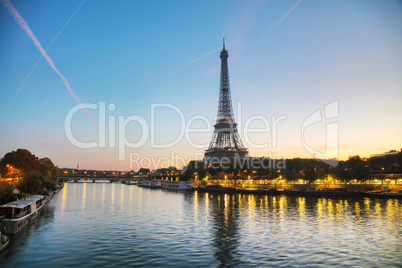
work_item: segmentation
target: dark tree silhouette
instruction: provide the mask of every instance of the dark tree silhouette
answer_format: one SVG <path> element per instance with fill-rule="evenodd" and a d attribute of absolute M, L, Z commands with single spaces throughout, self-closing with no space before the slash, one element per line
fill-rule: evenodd
<path fill-rule="evenodd" d="M 38 158 L 29 151 L 25 149 L 18 149 L 17 151 L 13 151 L 6 154 L 1 161 L 2 170 L 7 170 L 7 165 L 11 166 L 18 169 L 22 171 L 23 175 L 30 171 L 39 171 L 40 169 L 40 163 Z"/>

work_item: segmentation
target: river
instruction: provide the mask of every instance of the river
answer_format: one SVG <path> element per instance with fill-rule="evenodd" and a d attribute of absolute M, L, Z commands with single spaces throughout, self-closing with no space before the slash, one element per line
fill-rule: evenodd
<path fill-rule="evenodd" d="M 166 191 L 161 189 L 148 189 L 116 183 L 66 183 L 64 188 L 52 199 L 41 216 L 17 235 L 12 236 L 9 249 L 0 256 L 0 267 L 41 267 L 45 265 L 52 267 L 119 267 L 124 266 L 155 267 L 297 267 L 402 267 L 402 203 L 396 199 L 385 200 L 365 198 L 331 198 L 270 196 L 246 194 L 220 194 Z"/>

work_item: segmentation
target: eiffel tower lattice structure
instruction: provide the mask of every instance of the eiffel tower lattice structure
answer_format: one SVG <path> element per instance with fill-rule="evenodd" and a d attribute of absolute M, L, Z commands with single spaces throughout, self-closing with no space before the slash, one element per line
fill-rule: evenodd
<path fill-rule="evenodd" d="M 221 62 L 220 85 L 220 90 L 218 111 L 216 124 L 214 126 L 214 132 L 209 147 L 205 153 L 205 161 L 219 161 L 223 158 L 233 158 L 240 159 L 248 157 L 248 150 L 244 147 L 237 130 L 237 125 L 234 120 L 233 108 L 232 107 L 230 88 L 228 68 L 228 62 L 227 60 L 229 56 L 228 52 L 225 48 L 225 43 L 223 39 L 223 49 L 220 54 Z"/>

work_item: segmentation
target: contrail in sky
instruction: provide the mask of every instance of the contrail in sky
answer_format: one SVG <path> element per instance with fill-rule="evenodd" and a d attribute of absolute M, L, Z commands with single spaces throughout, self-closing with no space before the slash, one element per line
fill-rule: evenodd
<path fill-rule="evenodd" d="M 31 30 L 25 21 L 14 7 L 9 0 L 0 0 L 1 3 L 5 6 L 8 11 L 12 16 L 16 22 L 25 32 L 32 40 L 42 55 L 47 61 L 49 64 L 59 76 L 69 91 L 72 96 L 83 109 L 84 111 L 93 122 L 99 127 L 98 123 L 96 121 L 91 115 L 82 103 L 74 93 L 71 88 L 68 82 L 55 66 L 51 59 L 43 48 L 40 43 Z"/>
<path fill-rule="evenodd" d="M 193 60 L 186 64 L 164 75 L 157 80 L 159 80 L 174 73 L 183 68 L 205 57 L 223 48 L 221 47 L 220 47 L 216 49 L 207 53 L 200 57 L 194 60 Z M 240 37 L 226 44 L 227 45 L 229 45 L 245 37 Z"/>
<path fill-rule="evenodd" d="M 33 72 L 36 68 L 40 61 L 43 57 L 43 55 L 41 55 L 23 80 L 15 93 L 13 97 L 8 104 L 6 108 L 6 111 L 8 108 L 12 103 L 18 95 L 21 90 L 24 86 L 26 82 L 29 78 Z M 56 35 L 48 46 L 45 51 L 47 52 L 51 47 L 61 33 L 70 21 L 78 11 L 84 3 L 87 0 L 83 0 L 76 10 L 74 12 L 63 26 Z"/>
<path fill-rule="evenodd" d="M 259 42 L 254 50 L 251 55 L 252 56 L 255 52 L 261 45 L 265 40 L 271 31 L 277 27 L 294 9 L 302 2 L 302 0 L 298 0 L 281 18 L 267 31 Z"/>

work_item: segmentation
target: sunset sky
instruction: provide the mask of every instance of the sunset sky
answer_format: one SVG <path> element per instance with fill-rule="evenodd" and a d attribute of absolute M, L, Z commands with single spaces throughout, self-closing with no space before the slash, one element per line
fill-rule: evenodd
<path fill-rule="evenodd" d="M 400 1 L 368 0 L 344 0 L 334 1 L 306 0 L 228 1 L 108 1 L 80 0 L 58 1 L 15 0 L 10 1 L 54 64 L 53 69 L 29 36 L 14 19 L 4 4 L 0 5 L 0 139 L 0 156 L 19 148 L 27 149 L 39 157 L 48 157 L 60 167 L 106 170 L 138 170 L 140 160 L 151 169 L 171 165 L 180 168 L 194 158 L 201 159 L 209 144 L 218 107 L 220 68 L 219 52 L 222 46 L 222 37 L 226 38 L 233 108 L 240 135 L 251 156 L 292 157 L 317 157 L 346 159 L 351 155 L 369 156 L 373 154 L 402 149 L 402 5 Z M 82 110 L 76 111 L 69 124 L 68 114 L 78 103 L 55 70 L 67 80 L 77 98 L 84 104 L 94 120 Z M 82 143 L 98 142 L 94 148 L 82 148 L 73 143 L 66 128 L 70 128 L 76 140 Z M 303 133 L 303 123 L 319 109 L 323 119 L 307 126 Z M 268 122 L 271 131 L 245 133 L 244 128 L 264 128 Z M 119 147 L 125 140 L 136 143 L 138 148 Z M 188 133 L 182 123 L 192 129 L 201 128 L 200 133 Z M 272 123 L 281 118 L 274 132 Z M 326 119 L 329 110 L 336 116 Z M 165 148 L 156 147 L 173 143 Z"/>

